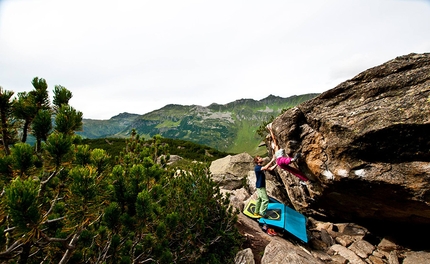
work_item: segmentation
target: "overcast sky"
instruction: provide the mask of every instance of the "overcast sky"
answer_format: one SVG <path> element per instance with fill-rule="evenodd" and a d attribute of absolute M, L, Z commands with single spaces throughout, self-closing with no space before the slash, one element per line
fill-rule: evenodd
<path fill-rule="evenodd" d="M 259 100 L 271 94 L 283 97 L 308 93 L 321 93 L 369 68 L 406 54 L 430 52 L 430 0 L 259 0 L 198 0 L 151 0 L 0 0 L 0 86 L 16 93 L 33 89 L 31 82 L 34 77 L 45 78 L 51 92 L 55 85 L 63 85 L 74 94 L 70 104 L 84 114 L 84 118 L 106 119 L 123 112 L 145 114 L 169 104 L 196 105 L 208 106 L 212 103 L 223 104 L 244 98 Z"/>

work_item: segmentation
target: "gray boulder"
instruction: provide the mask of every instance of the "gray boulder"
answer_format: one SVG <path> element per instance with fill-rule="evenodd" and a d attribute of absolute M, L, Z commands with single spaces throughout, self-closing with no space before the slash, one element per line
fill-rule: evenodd
<path fill-rule="evenodd" d="M 246 177 L 246 173 L 251 170 L 253 170 L 253 158 L 247 153 L 243 153 L 233 156 L 229 155 L 221 159 L 216 160 L 212 162 L 210 167 L 210 171 L 212 175 L 212 179 L 220 184 L 224 188 L 222 189 L 233 190 L 238 189 L 244 186 L 244 181 Z"/>
<path fill-rule="evenodd" d="M 255 264 L 254 256 L 252 251 L 249 247 L 238 252 L 235 258 L 235 264 Z"/>
<path fill-rule="evenodd" d="M 295 208 L 307 214 L 313 214 L 351 222 L 369 223 L 380 229 L 397 228 L 402 235 L 414 234 L 407 229 L 425 230 L 430 223 L 430 81 L 430 53 L 401 56 L 364 72 L 315 98 L 290 109 L 274 120 L 272 127 L 278 142 L 289 153 L 301 152 L 303 157 L 295 164 L 313 183 L 300 187 L 298 178 L 278 168 L 277 170 Z"/>

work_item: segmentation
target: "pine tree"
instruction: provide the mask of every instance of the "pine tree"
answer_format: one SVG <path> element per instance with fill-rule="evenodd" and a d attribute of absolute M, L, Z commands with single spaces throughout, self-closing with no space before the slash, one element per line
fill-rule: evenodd
<path fill-rule="evenodd" d="M 6 155 L 9 155 L 10 151 L 9 148 L 9 144 L 11 143 L 12 137 L 11 139 L 11 134 L 9 130 L 10 118 L 12 111 L 12 103 L 11 99 L 14 93 L 13 91 L 4 90 L 1 86 L 0 89 L 0 123 L 1 133 L 2 139 L 1 137 L 3 147 Z"/>
<path fill-rule="evenodd" d="M 46 130 L 38 136 L 43 140 L 39 153 L 26 143 L 15 143 L 11 149 L 11 155 L 0 156 L 0 170 L 8 172 L 0 175 L 0 182 L 5 186 L 0 195 L 0 262 L 21 263 L 213 263 L 231 263 L 241 240 L 235 225 L 237 215 L 229 205 L 228 197 L 222 195 L 218 186 L 211 179 L 207 166 L 198 164 L 185 171 L 168 167 L 168 147 L 158 135 L 146 142 L 133 130 L 124 149 L 114 162 L 105 150 L 91 149 L 86 145 L 80 145 L 79 137 L 73 133 L 82 126 L 82 113 L 68 105 L 68 93 L 59 88 L 66 96 L 54 101 L 59 104 L 55 110 L 42 108 L 39 112 L 45 121 L 50 120 L 50 111 L 55 112 L 55 123 L 51 134 Z M 43 122 L 36 117 L 33 121 L 33 131 L 42 131 L 35 127 Z"/>
<path fill-rule="evenodd" d="M 36 106 L 36 104 L 33 97 L 32 97 L 30 93 L 24 92 L 20 92 L 22 93 L 18 93 L 18 97 L 14 100 L 13 107 L 13 114 L 15 118 L 23 120 L 24 122 L 22 130 L 22 134 L 21 141 L 25 143 L 27 139 L 28 131 L 34 118 L 36 115 L 38 110 Z"/>
<path fill-rule="evenodd" d="M 32 132 L 36 139 L 36 151 L 38 154 L 41 150 L 41 146 L 42 140 L 46 142 L 48 137 L 51 132 L 52 128 L 51 111 L 49 110 L 42 109 L 37 112 L 37 113 L 32 123 Z"/>

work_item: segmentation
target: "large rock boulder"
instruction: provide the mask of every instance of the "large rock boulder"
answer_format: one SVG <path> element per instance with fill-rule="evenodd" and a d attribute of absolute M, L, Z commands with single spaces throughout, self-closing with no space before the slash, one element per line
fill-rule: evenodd
<path fill-rule="evenodd" d="M 239 251 L 235 259 L 235 264 L 288 263 L 376 263 L 380 264 L 387 263 L 393 264 L 400 263 L 425 263 L 429 253 L 419 251 L 415 252 L 394 243 L 390 237 L 377 238 L 365 227 L 352 223 L 336 223 L 319 221 L 311 217 L 308 217 L 307 225 L 309 244 L 303 244 L 289 234 L 278 229 L 278 236 L 271 236 L 263 231 L 259 223 L 239 212 L 236 226 L 244 237 L 243 250 Z M 230 204 L 241 212 L 249 199 L 256 199 L 255 188 L 255 174 L 253 170 L 253 161 L 244 153 L 213 162 L 218 166 L 210 166 L 217 171 L 217 175 L 223 175 L 233 171 L 237 178 L 241 179 L 243 186 L 233 190 L 221 189 L 222 193 L 230 193 Z M 277 177 L 266 172 L 268 191 L 270 195 L 288 204 L 288 199 L 284 200 L 286 194 L 281 191 L 285 188 Z M 391 233 L 395 233 L 399 230 L 393 229 Z M 239 167 L 236 163 L 243 163 Z M 236 162 L 224 162 L 232 160 Z"/>
<path fill-rule="evenodd" d="M 277 170 L 295 208 L 306 214 L 359 223 L 372 226 L 379 230 L 396 230 L 397 234 L 416 236 L 416 232 L 430 229 L 430 54 L 412 54 L 396 58 L 386 63 L 363 72 L 315 98 L 287 111 L 275 119 L 272 125 L 276 137 L 281 146 L 289 153 L 301 152 L 304 156 L 295 164 L 314 182 L 302 187 L 297 178 L 279 168 Z"/>
<path fill-rule="evenodd" d="M 254 170 L 255 165 L 252 157 L 247 153 L 241 153 L 236 155 L 230 155 L 212 162 L 209 169 L 213 180 L 219 184 L 221 191 L 225 194 L 229 193 L 231 205 L 241 211 L 250 199 L 257 199 L 256 189 L 255 185 L 256 181 L 256 176 Z M 283 185 L 277 177 L 266 170 L 266 188 L 268 195 L 285 204 L 290 204 L 288 197 Z M 266 165 L 270 160 L 267 156 L 265 159 Z"/>
<path fill-rule="evenodd" d="M 247 172 L 254 169 L 253 161 L 253 157 L 246 153 L 242 153 L 237 155 L 229 155 L 223 158 L 213 161 L 210 166 L 210 171 L 212 175 L 212 179 L 216 182 L 218 182 L 223 189 L 230 190 L 234 190 L 243 187 Z"/>

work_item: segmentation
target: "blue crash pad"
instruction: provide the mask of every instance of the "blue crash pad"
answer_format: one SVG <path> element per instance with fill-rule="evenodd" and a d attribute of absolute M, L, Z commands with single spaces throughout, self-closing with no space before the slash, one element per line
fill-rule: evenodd
<path fill-rule="evenodd" d="M 266 218 L 260 218 L 258 223 L 264 224 L 278 228 L 283 229 L 294 236 L 306 243 L 308 242 L 306 227 L 306 217 L 302 214 L 287 206 L 277 201 L 270 200 L 266 214 L 269 216 Z M 255 200 L 250 200 L 250 201 L 244 210 L 244 214 L 252 218 L 257 218 L 253 215 L 255 210 Z"/>

